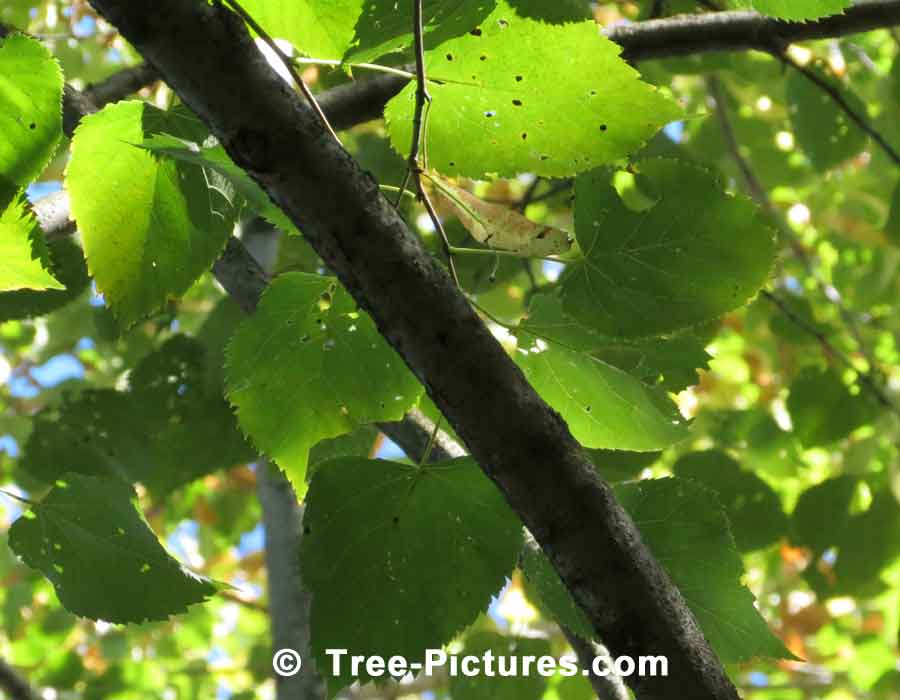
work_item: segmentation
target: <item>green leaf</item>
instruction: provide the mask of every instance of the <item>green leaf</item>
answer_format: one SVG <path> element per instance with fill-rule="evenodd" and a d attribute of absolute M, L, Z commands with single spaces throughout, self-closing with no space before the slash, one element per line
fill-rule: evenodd
<path fill-rule="evenodd" d="M 889 242 L 896 246 L 900 246 L 900 181 L 894 189 L 891 199 L 889 214 L 884 230 L 887 238 Z"/>
<path fill-rule="evenodd" d="M 865 148 L 867 141 L 866 135 L 847 115 L 824 90 L 798 71 L 790 71 L 787 78 L 786 91 L 788 106 L 797 144 L 808 156 L 815 167 L 822 170 L 831 168 L 853 157 Z M 817 65 L 811 65 L 807 67 L 840 94 L 857 114 L 866 118 L 867 112 L 865 103 L 829 73 Z"/>
<path fill-rule="evenodd" d="M 394 0 L 372 0 L 365 4 L 356 25 L 353 47 L 348 51 L 345 60 L 352 62 L 368 62 L 386 54 L 405 50 L 413 44 L 413 19 L 411 2 L 398 3 Z M 426 48 L 431 48 L 444 41 L 473 30 L 495 8 L 496 0 L 423 0 L 423 34 Z"/>
<path fill-rule="evenodd" d="M 145 140 L 142 146 L 154 154 L 162 155 L 172 159 L 217 172 L 229 182 L 251 210 L 264 218 L 285 232 L 296 232 L 296 228 L 280 208 L 275 205 L 264 190 L 242 169 L 233 162 L 222 146 L 217 145 L 200 148 L 195 148 L 179 139 L 165 134 L 156 134 Z"/>
<path fill-rule="evenodd" d="M 729 0 L 729 5 L 734 8 L 747 9 L 753 9 L 761 13 L 782 19 L 795 21 L 810 20 L 841 13 L 850 6 L 852 0 Z"/>
<path fill-rule="evenodd" d="M 587 449 L 586 452 L 596 468 L 599 475 L 609 483 L 613 483 L 627 480 L 637 477 L 642 470 L 650 466 L 658 460 L 663 452 L 636 452 L 617 450 Z"/>
<path fill-rule="evenodd" d="M 353 39 L 356 22 L 364 6 L 363 0 L 242 0 L 241 5 L 268 34 L 277 39 L 287 39 L 299 53 L 322 59 L 342 59 Z"/>
<path fill-rule="evenodd" d="M 529 600 L 540 607 L 544 615 L 553 619 L 560 625 L 586 640 L 594 639 L 596 635 L 590 622 L 584 612 L 574 601 L 547 557 L 539 547 L 526 545 L 520 558 L 519 565 L 525 577 L 525 589 Z"/>
<path fill-rule="evenodd" d="M 429 165 L 446 176 L 461 175 L 478 178 L 488 174 L 511 177 L 523 171 L 546 176 L 569 176 L 623 157 L 637 150 L 664 124 L 680 117 L 680 109 L 650 86 L 638 80 L 639 74 L 619 58 L 620 48 L 600 35 L 594 21 L 554 26 L 518 16 L 503 0 L 499 0 L 496 10 L 482 22 L 478 35 L 469 34 L 447 41 L 426 54 L 426 74 L 433 80 L 428 87 L 432 98 L 425 135 Z M 411 84 L 388 103 L 385 114 L 393 146 L 405 155 L 410 147 L 416 87 Z"/>
<path fill-rule="evenodd" d="M 734 546 L 727 520 L 713 493 L 700 485 L 679 478 L 624 483 L 614 487 L 616 496 L 634 520 L 644 541 L 681 591 L 711 646 L 724 663 L 737 663 L 757 657 L 793 658 L 780 640 L 774 636 L 755 607 L 753 594 L 742 584 L 743 563 Z"/>
<path fill-rule="evenodd" d="M 807 489 L 800 495 L 791 518 L 791 538 L 794 544 L 810 548 L 817 556 L 829 548 L 837 544 L 851 516 L 850 506 L 858 484 L 858 478 L 848 475 L 842 475 L 824 481 Z"/>
<path fill-rule="evenodd" d="M 518 15 L 544 22 L 557 23 L 574 22 L 584 20 L 593 19 L 591 4 L 588 0 L 558 0 L 552 3 L 548 3 L 543 0 L 506 0 Z"/>
<path fill-rule="evenodd" d="M 114 479 L 66 473 L 44 499 L 14 523 L 9 532 L 10 547 L 31 567 L 39 570 L 51 581 L 62 604 L 75 615 L 117 623 L 141 622 L 145 620 L 166 620 L 168 616 L 186 611 L 189 605 L 204 601 L 218 590 L 212 582 L 188 571 L 166 552 L 135 507 L 133 490 L 129 485 Z"/>
<path fill-rule="evenodd" d="M 629 209 L 609 183 L 609 173 L 599 169 L 579 177 L 576 182 L 575 230 L 584 258 L 568 265 L 562 277 L 562 297 L 565 310 L 574 318 L 606 335 L 638 337 L 662 334 L 709 321 L 746 303 L 764 285 L 774 260 L 775 242 L 757 207 L 750 200 L 726 194 L 714 174 L 695 165 L 668 159 L 649 159 L 636 164 L 642 186 L 653 194 L 657 202 L 643 212 Z"/>
<path fill-rule="evenodd" d="M 586 447 L 638 451 L 651 451 L 667 447 L 688 437 L 687 427 L 673 404 L 663 392 L 646 386 L 625 372 L 590 356 L 555 344 L 538 341 L 535 345 L 520 350 L 515 358 L 528 379 L 544 400 L 562 415 L 576 439 Z"/>
<path fill-rule="evenodd" d="M 127 481 L 141 482 L 158 498 L 204 474 L 252 460 L 257 454 L 243 439 L 230 408 L 219 391 L 209 389 L 202 347 L 198 342 L 183 336 L 175 336 L 140 362 L 130 375 L 130 391 L 120 392 L 109 389 L 86 390 L 77 398 L 65 400 L 60 407 L 47 409 L 38 415 L 24 451 L 22 467 L 29 476 L 51 484 L 65 471 L 98 476 L 114 476 Z"/>
<path fill-rule="evenodd" d="M 843 530 L 838 545 L 838 555 L 834 571 L 837 582 L 836 589 L 829 592 L 834 595 L 859 593 L 859 589 L 875 580 L 882 571 L 900 556 L 900 507 L 894 494 L 889 490 L 880 490 L 875 495 L 867 511 L 852 516 Z"/>
<path fill-rule="evenodd" d="M 300 557 L 304 583 L 313 597 L 311 624 L 312 645 L 320 669 L 330 669 L 324 650 L 341 647 L 354 654 L 402 655 L 410 661 L 423 659 L 426 649 L 440 647 L 476 618 L 512 570 L 522 543 L 522 526 L 497 489 L 472 460 L 465 458 L 419 467 L 378 460 L 343 458 L 324 463 L 315 470 L 308 492 Z M 348 676 L 327 679 L 332 692 L 352 681 Z"/>
<path fill-rule="evenodd" d="M 713 492 L 693 481 L 673 478 L 620 483 L 614 486 L 615 496 L 634 520 L 643 540 L 680 590 L 711 646 L 724 663 L 737 663 L 757 657 L 792 658 L 781 641 L 773 635 L 755 607 L 753 594 L 742 584 L 743 565 L 729 530 L 728 521 Z M 540 581 L 539 593 L 545 604 L 551 600 L 553 615 L 562 614 L 562 623 L 578 625 L 573 628 L 583 633 L 589 630 L 571 616 L 571 610 L 563 605 L 561 595 L 569 596 L 549 563 L 527 562 L 526 575 L 531 575 L 533 581 Z"/>
<path fill-rule="evenodd" d="M 72 155 L 67 169 L 66 186 L 71 198 L 71 210 L 81 233 L 89 270 L 120 323 L 130 325 L 163 306 L 172 297 L 179 297 L 214 262 L 233 227 L 232 205 L 221 190 L 211 185 L 203 169 L 157 158 L 138 146 L 145 141 L 145 129 L 166 126 L 177 133 L 185 123 L 180 111 L 168 115 L 143 102 L 127 101 L 112 105 L 82 120 L 72 141 Z"/>
<path fill-rule="evenodd" d="M 82 252 L 79 246 L 67 238 L 61 238 L 48 243 L 49 270 L 58 281 L 65 286 L 65 289 L 50 289 L 41 291 L 27 290 L 0 292 L 0 323 L 10 320 L 32 318 L 44 315 L 74 300 L 86 290 L 90 281 Z"/>
<path fill-rule="evenodd" d="M 8 192 L 27 185 L 37 178 L 51 158 L 62 135 L 62 118 L 61 105 L 63 86 L 63 75 L 58 63 L 41 43 L 24 35 L 14 33 L 0 40 L 0 193 Z M 0 199 L 0 207 L 8 203 Z"/>
<path fill-rule="evenodd" d="M 795 434 L 803 446 L 808 448 L 833 443 L 845 437 L 859 427 L 873 420 L 878 411 L 877 406 L 863 393 L 852 394 L 835 370 L 806 367 L 791 384 L 787 404 Z"/>
<path fill-rule="evenodd" d="M 673 466 L 673 474 L 677 477 L 694 480 L 706 486 L 717 493 L 720 503 L 724 506 L 737 547 L 742 553 L 762 548 L 778 540 L 787 531 L 787 519 L 778 496 L 768 484 L 753 473 L 742 469 L 739 463 L 722 450 L 708 450 L 683 454 Z"/>
<path fill-rule="evenodd" d="M 477 630 L 467 635 L 462 654 L 483 659 L 487 652 L 491 652 L 494 658 L 503 657 L 509 659 L 508 663 L 517 665 L 518 672 L 509 676 L 500 675 L 496 670 L 491 674 L 483 672 L 472 675 L 458 674 L 450 675 L 449 690 L 453 700 L 483 700 L 487 698 L 494 700 L 541 700 L 549 680 L 532 667 L 529 673 L 523 672 L 526 657 L 536 659 L 553 654 L 549 640 L 537 638 L 508 636 L 489 630 Z"/>
<path fill-rule="evenodd" d="M 651 386 L 658 386 L 670 392 L 677 392 L 699 381 L 698 369 L 707 367 L 711 357 L 705 350 L 708 341 L 706 332 L 700 333 L 692 330 L 671 337 L 634 340 L 615 338 L 601 334 L 594 329 L 580 323 L 564 312 L 560 295 L 540 292 L 532 297 L 527 316 L 519 325 L 517 335 L 527 334 L 548 342 L 552 342 L 575 351 L 590 353 L 596 358 L 621 369 Z"/>
<path fill-rule="evenodd" d="M 28 208 L 24 196 L 19 193 L 0 214 L 0 292 L 26 289 L 35 290 L 61 290 L 65 287 L 50 275 L 46 269 L 49 265 L 48 253 L 35 217 Z"/>
<path fill-rule="evenodd" d="M 400 419 L 421 394 L 421 386 L 389 345 L 382 339 L 367 313 L 357 310 L 352 299 L 333 278 L 301 273 L 286 273 L 277 277 L 268 287 L 255 314 L 243 322 L 227 348 L 227 396 L 237 410 L 241 426 L 260 448 L 285 471 L 300 496 L 305 489 L 304 477 L 310 448 L 321 440 L 349 432 L 361 424 Z"/>

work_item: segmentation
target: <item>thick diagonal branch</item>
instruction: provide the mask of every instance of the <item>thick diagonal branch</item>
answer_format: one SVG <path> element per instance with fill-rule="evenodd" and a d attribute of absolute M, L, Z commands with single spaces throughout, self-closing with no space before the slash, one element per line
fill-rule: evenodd
<path fill-rule="evenodd" d="M 199 0 L 93 0 L 93 5 L 156 67 L 170 86 L 205 121 L 236 163 L 253 176 L 292 220 L 422 382 L 483 469 L 493 479 L 540 544 L 600 636 L 615 655 L 665 654 L 669 659 L 670 677 L 631 678 L 640 699 L 735 700 L 738 696 L 679 593 L 643 543 L 633 523 L 595 470 L 559 415 L 541 400 L 435 259 L 431 257 L 379 190 L 377 183 L 324 131 L 316 118 L 269 67 L 238 18 L 222 6 Z"/>

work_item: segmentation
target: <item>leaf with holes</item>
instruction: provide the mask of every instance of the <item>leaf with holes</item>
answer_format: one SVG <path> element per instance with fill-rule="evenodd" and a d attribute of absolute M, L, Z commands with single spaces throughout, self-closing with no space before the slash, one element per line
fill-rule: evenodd
<path fill-rule="evenodd" d="M 401 655 L 411 661 L 423 659 L 426 649 L 441 647 L 475 619 L 511 572 L 522 544 L 522 526 L 500 493 L 472 459 L 465 458 L 418 467 L 382 460 L 340 458 L 321 464 L 315 472 L 308 491 L 300 556 L 304 582 L 313 597 L 310 624 L 313 650 L 321 670 L 332 667 L 324 650 L 341 647 L 353 654 Z M 352 681 L 345 664 L 343 676 L 327 679 L 332 692 Z"/>
<path fill-rule="evenodd" d="M 7 292 L 15 290 L 61 290 L 65 287 L 46 270 L 50 265 L 49 254 L 33 214 L 27 208 L 24 196 L 20 194 L 13 199 L 0 215 L 0 292 Z"/>
<path fill-rule="evenodd" d="M 38 176 L 50 160 L 62 135 L 62 103 L 63 77 L 59 64 L 39 41 L 20 34 L 13 34 L 0 41 L 0 207 L 8 203 L 4 200 L 18 188 L 28 185 Z"/>
<path fill-rule="evenodd" d="M 120 480 L 65 473 L 44 499 L 14 523 L 9 532 L 10 547 L 31 567 L 39 570 L 51 581 L 62 604 L 75 615 L 117 623 L 165 620 L 170 615 L 183 612 L 192 604 L 203 602 L 218 590 L 218 585 L 187 570 L 165 551 L 136 508 L 132 488 Z"/>
<path fill-rule="evenodd" d="M 71 210 L 81 233 L 89 270 L 121 324 L 129 326 L 163 306 L 170 298 L 181 296 L 216 259 L 233 227 L 233 206 L 221 189 L 214 186 L 200 168 L 156 157 L 141 147 L 149 128 L 166 128 L 175 134 L 183 127 L 182 114 L 173 112 L 170 125 L 166 114 L 145 103 L 126 100 L 83 119 L 73 138 L 71 159 L 67 167 L 66 186 L 71 198 Z"/>
<path fill-rule="evenodd" d="M 609 336 L 644 337 L 671 332 L 708 321 L 745 304 L 765 283 L 775 258 L 775 240 L 757 207 L 750 200 L 726 194 L 714 174 L 698 166 L 669 159 L 648 159 L 634 165 L 643 187 L 655 203 L 640 212 L 629 208 L 609 183 L 609 173 L 600 169 L 580 176 L 576 182 L 575 223 L 576 236 L 583 258 L 568 265 L 562 279 L 562 297 L 565 310 L 576 319 Z"/>
<path fill-rule="evenodd" d="M 786 91 L 789 111 L 798 146 L 806 153 L 815 167 L 823 170 L 831 168 L 853 157 L 865 148 L 868 137 L 824 89 L 798 71 L 790 71 L 787 78 Z M 819 80 L 840 95 L 854 112 L 865 118 L 867 114 L 865 103 L 853 92 L 840 83 L 835 77 L 818 66 L 812 65 L 806 67 L 815 74 Z"/>
<path fill-rule="evenodd" d="M 515 358 L 528 379 L 545 401 L 562 415 L 576 439 L 586 447 L 638 451 L 652 451 L 667 447 L 686 438 L 688 433 L 686 424 L 664 392 L 647 386 L 627 373 L 586 354 L 552 343 L 537 341 L 521 348 Z"/>
<path fill-rule="evenodd" d="M 347 53 L 345 60 L 351 62 L 368 62 L 387 54 L 406 50 L 413 44 L 413 3 L 394 0 L 372 0 L 366 3 L 356 24 L 353 46 Z M 445 40 L 466 33 L 479 24 L 495 8 L 496 0 L 422 0 L 423 35 L 426 48 L 431 48 Z"/>
<path fill-rule="evenodd" d="M 51 484 L 65 471 L 101 476 L 114 476 L 127 481 L 141 482 L 157 499 L 203 475 L 252 460 L 257 454 L 242 437 L 230 407 L 222 398 L 220 387 L 209 387 L 203 348 L 199 342 L 185 336 L 174 336 L 154 352 L 143 358 L 130 374 L 128 392 L 105 389 L 86 390 L 75 397 L 67 397 L 60 406 L 46 409 L 35 417 L 33 430 L 25 446 L 21 467 L 32 478 Z"/>
<path fill-rule="evenodd" d="M 324 439 L 348 433 L 361 424 L 399 419 L 420 397 L 421 386 L 389 345 L 382 339 L 368 315 L 357 309 L 351 298 L 333 278 L 301 273 L 288 273 L 278 276 L 267 289 L 255 314 L 244 322 L 235 333 L 227 349 L 227 397 L 237 409 L 240 424 L 256 445 L 285 471 L 300 494 L 306 489 L 304 479 L 310 447 Z"/>
<path fill-rule="evenodd" d="M 284 39 L 290 42 L 299 53 L 323 59 L 341 59 L 353 40 L 356 22 L 364 6 L 363 0 L 241 0 L 241 5 L 266 32 L 275 39 Z"/>
<path fill-rule="evenodd" d="M 568 233 L 560 229 L 535 223 L 516 211 L 508 207 L 483 201 L 470 192 L 453 184 L 436 173 L 431 173 L 427 177 L 441 197 L 473 238 L 487 247 L 514 252 L 526 257 L 540 257 L 564 253 L 571 248 L 572 238 Z"/>
<path fill-rule="evenodd" d="M 764 14 L 791 21 L 810 20 L 842 13 L 850 6 L 852 0 L 729 0 L 730 7 L 741 9 L 752 9 Z"/>
<path fill-rule="evenodd" d="M 679 107 L 639 79 L 639 74 L 619 57 L 620 48 L 599 34 L 595 21 L 553 25 L 520 17 L 502 0 L 494 12 L 469 34 L 447 41 L 426 54 L 426 69 L 432 99 L 424 135 L 429 165 L 445 175 L 463 175 L 478 178 L 490 173 L 509 177 L 525 171 L 544 176 L 570 176 L 633 153 L 665 124 L 680 117 Z M 405 155 L 411 145 L 415 87 L 412 83 L 388 103 L 385 114 L 393 146 Z"/>

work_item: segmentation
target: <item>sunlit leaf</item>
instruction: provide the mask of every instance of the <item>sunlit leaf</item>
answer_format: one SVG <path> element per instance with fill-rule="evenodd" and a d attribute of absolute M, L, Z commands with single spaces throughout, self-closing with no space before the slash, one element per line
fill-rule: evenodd
<path fill-rule="evenodd" d="M 432 100 L 424 135 L 427 145 L 428 165 L 447 176 L 462 175 L 477 178 L 489 173 L 510 177 L 524 171 L 549 176 L 569 176 L 623 157 L 636 150 L 664 124 L 680 117 L 679 107 L 641 80 L 637 72 L 619 58 L 620 48 L 600 35 L 593 20 L 557 26 L 521 17 L 502 0 L 493 13 L 470 33 L 445 42 L 428 53 L 425 60 Z M 386 107 L 386 117 L 393 146 L 403 154 L 410 149 L 416 86 L 410 84 Z"/>
<path fill-rule="evenodd" d="M 368 315 L 356 308 L 351 298 L 333 278 L 300 273 L 285 273 L 276 278 L 266 291 L 255 314 L 240 326 L 227 348 L 227 395 L 237 410 L 241 426 L 259 448 L 283 468 L 298 492 L 305 491 L 304 477 L 310 448 L 321 440 L 347 433 L 362 424 L 399 419 L 417 401 L 421 387 L 394 351 L 382 339 Z"/>
<path fill-rule="evenodd" d="M 27 185 L 39 175 L 51 158 L 62 135 L 62 104 L 63 76 L 58 63 L 40 42 L 24 35 L 14 33 L 0 40 L 0 207 L 9 203 L 3 198 L 16 189 Z"/>
<path fill-rule="evenodd" d="M 50 265 L 49 255 L 36 220 L 26 204 L 24 196 L 19 195 L 14 198 L 0 214 L 0 293 L 16 290 L 61 290 L 65 287 L 46 270 Z"/>
<path fill-rule="evenodd" d="M 218 255 L 233 227 L 233 206 L 221 190 L 213 186 L 202 169 L 157 157 L 140 147 L 148 132 L 144 128 L 165 126 L 175 133 L 183 123 L 180 114 L 169 122 L 165 114 L 145 103 L 131 101 L 117 103 L 83 119 L 75 133 L 65 183 L 71 199 L 71 210 L 80 230 L 90 272 L 119 321 L 127 327 L 164 305 L 168 299 L 182 295 Z"/>

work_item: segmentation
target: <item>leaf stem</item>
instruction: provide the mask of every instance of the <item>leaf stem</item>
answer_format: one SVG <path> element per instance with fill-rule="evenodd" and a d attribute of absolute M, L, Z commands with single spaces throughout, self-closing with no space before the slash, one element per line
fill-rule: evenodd
<path fill-rule="evenodd" d="M 323 125 L 338 144 L 341 142 L 311 91 L 302 78 L 297 72 L 290 57 L 286 55 L 272 38 L 240 4 L 237 0 L 224 0 L 228 5 L 250 26 L 276 55 L 282 63 Z"/>
<path fill-rule="evenodd" d="M 0 494 L 7 496 L 9 498 L 27 505 L 31 506 L 35 506 L 37 504 L 35 502 L 23 497 L 17 495 L 5 489 L 0 488 Z"/>
<path fill-rule="evenodd" d="M 415 74 L 409 71 L 373 63 L 363 62 L 359 63 L 347 62 L 343 62 L 337 59 L 325 59 L 302 57 L 294 57 L 292 60 L 294 64 L 307 65 L 320 65 L 324 66 L 356 68 L 366 70 L 381 72 L 411 79 L 415 79 Z"/>
<path fill-rule="evenodd" d="M 457 247 L 452 245 L 448 248 L 452 254 L 469 255 L 499 256 L 514 257 L 522 259 L 525 258 L 548 261 L 562 264 L 566 264 L 567 260 L 545 256 L 537 256 L 523 255 L 515 251 L 501 249 L 487 248 L 478 249 L 478 248 Z"/>
<path fill-rule="evenodd" d="M 420 458 L 419 463 L 420 467 L 424 465 L 429 461 L 439 433 L 443 417 L 440 413 L 435 422 L 433 430 L 428 443 Z"/>
<path fill-rule="evenodd" d="M 411 179 L 415 187 L 417 198 L 422 203 L 442 241 L 450 275 L 457 288 L 461 287 L 454 262 L 450 243 L 445 230 L 422 183 L 424 164 L 419 162 L 420 147 L 424 138 L 423 125 L 427 116 L 427 109 L 431 102 L 431 97 L 427 90 L 427 80 L 425 71 L 423 15 L 422 0 L 411 0 L 413 4 L 413 25 L 416 77 L 415 109 L 413 117 L 412 142 L 407 160 L 407 169 L 395 207 L 399 205 L 408 183 Z"/>

